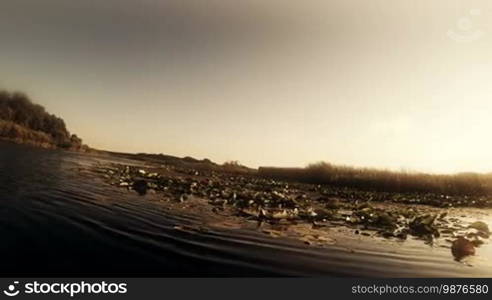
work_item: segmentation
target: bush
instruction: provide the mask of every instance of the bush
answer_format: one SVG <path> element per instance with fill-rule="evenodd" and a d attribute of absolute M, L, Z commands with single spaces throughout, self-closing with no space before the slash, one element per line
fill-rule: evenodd
<path fill-rule="evenodd" d="M 2 128 L 0 132 L 0 137 L 23 142 L 31 141 L 33 143 L 39 142 L 52 144 L 58 147 L 67 148 L 78 149 L 82 147 L 82 140 L 75 135 L 70 135 L 66 127 L 64 120 L 47 112 L 44 107 L 33 103 L 26 95 L 17 92 L 11 93 L 4 91 L 0 91 L 0 120 L 2 120 Z"/>
<path fill-rule="evenodd" d="M 19 125 L 12 122 L 0 120 L 0 138 L 7 139 L 19 143 L 30 144 L 47 148 L 55 148 L 56 146 L 53 141 L 52 137 L 51 137 L 45 133 L 39 131 L 35 131 L 31 130 Z"/>

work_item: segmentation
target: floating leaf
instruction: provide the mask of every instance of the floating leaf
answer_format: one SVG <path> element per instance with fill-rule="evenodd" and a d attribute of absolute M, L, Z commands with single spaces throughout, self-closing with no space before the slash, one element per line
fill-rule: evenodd
<path fill-rule="evenodd" d="M 460 236 L 454 241 L 453 242 L 451 247 L 451 251 L 456 260 L 460 260 L 467 256 L 474 255 L 475 253 L 475 245 L 469 240 L 461 236 Z"/>

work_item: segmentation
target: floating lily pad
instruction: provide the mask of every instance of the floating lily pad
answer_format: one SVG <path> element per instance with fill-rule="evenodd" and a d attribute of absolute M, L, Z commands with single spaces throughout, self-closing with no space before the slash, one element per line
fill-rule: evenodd
<path fill-rule="evenodd" d="M 467 226 L 470 228 L 472 228 L 478 230 L 480 232 L 486 233 L 488 234 L 490 233 L 489 228 L 487 224 L 481 221 L 477 221 Z"/>
<path fill-rule="evenodd" d="M 434 223 L 437 217 L 436 215 L 420 215 L 422 216 L 418 216 L 411 221 L 409 225 L 410 228 L 412 233 L 413 234 L 417 236 L 424 236 L 426 235 L 439 236 L 439 233 L 437 228 Z"/>

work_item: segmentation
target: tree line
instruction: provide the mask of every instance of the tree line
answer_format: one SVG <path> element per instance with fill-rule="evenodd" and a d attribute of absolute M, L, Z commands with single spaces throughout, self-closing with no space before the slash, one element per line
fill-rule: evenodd
<path fill-rule="evenodd" d="M 64 120 L 54 115 L 47 112 L 43 106 L 33 103 L 26 94 L 15 92 L 0 91 L 0 120 L 2 120 L 3 127 L 0 131 L 0 136 L 5 138 L 14 139 L 19 138 L 24 139 L 45 134 L 49 137 L 50 142 L 56 147 L 63 148 L 79 149 L 83 147 L 81 139 L 74 134 L 70 134 L 66 127 Z M 37 132 L 34 134 L 25 134 L 26 129 Z"/>

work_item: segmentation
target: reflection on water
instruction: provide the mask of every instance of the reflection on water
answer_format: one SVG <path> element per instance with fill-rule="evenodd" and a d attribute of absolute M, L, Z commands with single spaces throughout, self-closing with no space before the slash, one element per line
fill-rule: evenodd
<path fill-rule="evenodd" d="M 104 184 L 97 178 L 90 176 L 81 176 L 77 170 L 108 159 L 57 151 L 48 151 L 10 144 L 0 143 L 0 234 L 2 238 L 0 253 L 3 274 L 11 276 L 196 276 L 334 275 L 339 276 L 440 276 L 444 277 L 465 276 L 492 276 L 492 246 L 486 244 L 477 249 L 477 255 L 469 258 L 462 263 L 453 260 L 449 248 L 444 245 L 429 246 L 416 239 L 400 242 L 366 239 L 347 235 L 348 243 L 341 242 L 322 248 L 310 247 L 284 239 L 274 239 L 256 230 L 232 228 L 215 228 L 202 232 L 191 232 L 175 230 L 176 225 L 192 225 L 200 221 L 198 216 L 184 213 L 172 213 L 161 203 Z M 474 220 L 481 220 L 491 225 L 490 211 L 475 210 L 462 211 Z"/>

